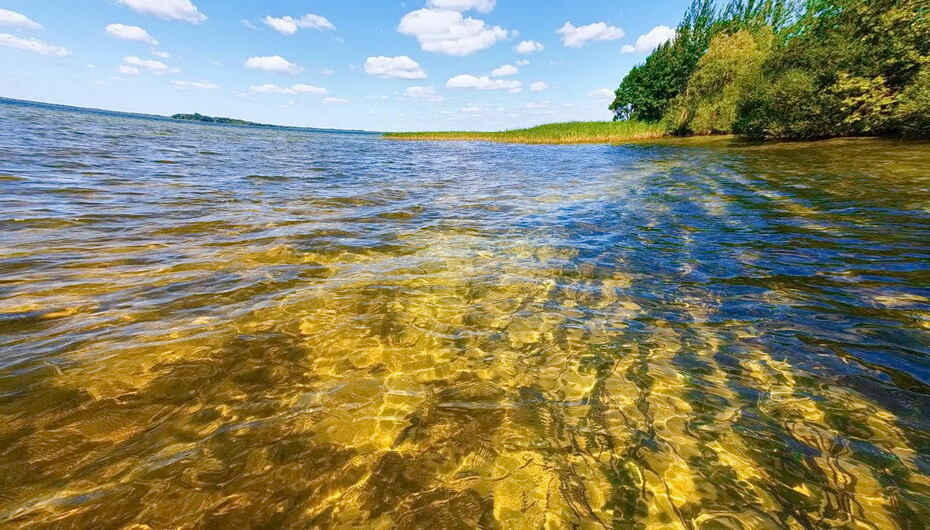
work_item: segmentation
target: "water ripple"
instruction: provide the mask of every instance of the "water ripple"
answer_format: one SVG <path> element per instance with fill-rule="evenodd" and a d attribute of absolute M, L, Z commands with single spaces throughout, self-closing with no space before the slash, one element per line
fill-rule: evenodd
<path fill-rule="evenodd" d="M 386 142 L 375 136 L 211 126 L 0 103 L 0 318 L 0 527 L 596 528 L 922 528 L 930 518 L 930 186 L 927 144 L 858 140 L 811 144 L 744 146 L 718 140 L 631 146 L 523 146 Z"/>

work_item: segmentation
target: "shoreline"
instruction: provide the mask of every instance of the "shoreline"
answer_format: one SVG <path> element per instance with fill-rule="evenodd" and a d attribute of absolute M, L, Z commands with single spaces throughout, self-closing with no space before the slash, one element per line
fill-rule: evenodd
<path fill-rule="evenodd" d="M 562 139 L 500 138 L 493 135 L 495 134 L 475 133 L 424 134 L 420 133 L 384 133 L 384 138 L 397 141 L 422 142 L 478 142 L 520 145 L 585 145 L 633 143 L 670 138 L 675 138 L 667 135 L 647 136 L 636 136 L 617 138 L 594 138 Z"/>
<path fill-rule="evenodd" d="M 665 133 L 642 133 L 626 135 L 578 136 L 527 134 L 527 130 L 496 132 L 423 132 L 383 133 L 382 137 L 389 140 L 416 142 L 476 142 L 517 145 L 617 145 L 654 143 L 686 145 L 710 144 L 760 148 L 783 145 L 815 145 L 827 142 L 858 141 L 880 141 L 914 143 L 926 143 L 926 139 L 891 136 L 841 136 L 803 140 L 754 140 L 733 134 L 713 134 L 682 136 Z M 564 124 L 554 124 L 546 127 L 556 127 Z"/>
<path fill-rule="evenodd" d="M 531 128 L 497 132 L 470 132 L 460 131 L 438 132 L 409 132 L 385 133 L 383 137 L 390 140 L 411 141 L 477 141 L 509 144 L 548 145 L 597 144 L 610 144 L 654 140 L 668 136 L 663 126 L 659 124 L 631 121 L 623 122 L 574 122 L 547 124 Z"/>

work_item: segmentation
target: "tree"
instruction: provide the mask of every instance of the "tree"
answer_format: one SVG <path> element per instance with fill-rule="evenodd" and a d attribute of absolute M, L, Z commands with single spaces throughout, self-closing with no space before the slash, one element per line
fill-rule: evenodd
<path fill-rule="evenodd" d="M 739 115 L 740 108 L 747 95 L 759 86 L 763 79 L 763 67 L 771 53 L 775 38 L 772 27 L 763 26 L 753 32 L 745 29 L 732 34 L 720 34 L 715 37 L 692 75 L 684 92 L 675 99 L 666 117 L 671 129 L 679 134 L 688 133 L 709 134 L 730 132 Z"/>
<path fill-rule="evenodd" d="M 712 36 L 716 19 L 713 0 L 694 0 L 677 29 L 675 38 L 659 47 L 647 58 L 644 64 L 634 68 L 623 80 L 616 92 L 616 97 L 610 108 L 615 114 L 615 119 L 631 119 L 656 122 L 663 118 L 671 101 L 683 91 L 700 58 L 706 50 Z"/>

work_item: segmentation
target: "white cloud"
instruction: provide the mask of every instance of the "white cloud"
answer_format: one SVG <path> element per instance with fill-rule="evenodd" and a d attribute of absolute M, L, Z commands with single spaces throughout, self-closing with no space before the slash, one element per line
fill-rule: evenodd
<path fill-rule="evenodd" d="M 460 12 L 440 9 L 421 9 L 409 13 L 403 17 L 397 29 L 400 33 L 417 38 L 423 50 L 455 56 L 465 56 L 489 48 L 501 40 L 508 38 L 510 32 L 498 26 L 487 26 L 484 21 L 470 17 L 465 18 Z"/>
<path fill-rule="evenodd" d="M 313 29 L 321 31 L 328 30 L 335 30 L 335 26 L 326 18 L 315 14 L 308 14 L 298 19 L 288 16 L 276 18 L 276 17 L 267 16 L 263 19 L 264 23 L 279 32 L 285 35 L 293 35 L 300 29 Z"/>
<path fill-rule="evenodd" d="M 562 42 L 566 47 L 577 48 L 583 47 L 588 41 L 605 41 L 621 39 L 626 34 L 620 29 L 613 26 L 609 26 L 603 22 L 595 23 L 580 27 L 576 27 L 569 21 L 555 33 L 562 35 Z"/>
<path fill-rule="evenodd" d="M 480 107 L 473 105 L 469 106 L 467 106 L 462 108 L 459 112 L 466 113 L 479 113 L 483 111 Z"/>
<path fill-rule="evenodd" d="M 540 52 L 544 50 L 544 45 L 536 41 L 522 41 L 514 48 L 517 53 L 526 55 L 529 54 Z"/>
<path fill-rule="evenodd" d="M 483 13 L 489 13 L 495 8 L 496 0 L 428 0 L 427 5 L 432 8 L 444 9 L 464 12 L 462 11 L 474 10 Z"/>
<path fill-rule="evenodd" d="M 205 81 L 187 81 L 175 80 L 171 82 L 175 86 L 182 89 L 186 89 L 190 88 L 195 89 L 210 90 L 219 88 L 219 86 L 211 82 Z"/>
<path fill-rule="evenodd" d="M 296 64 L 292 63 L 280 56 L 267 56 L 265 57 L 252 57 L 248 59 L 245 64 L 247 68 L 260 70 L 270 72 L 281 73 L 285 73 L 295 75 L 304 70 Z"/>
<path fill-rule="evenodd" d="M 418 79 L 423 79 L 428 77 L 419 64 L 408 56 L 390 57 L 377 56 L 379 57 L 368 57 L 365 63 L 364 68 L 366 73 L 382 78 L 403 79 L 411 80 Z"/>
<path fill-rule="evenodd" d="M 246 19 L 242 19 L 241 18 L 240 23 L 247 28 L 253 30 L 257 30 L 258 28 L 250 20 Z"/>
<path fill-rule="evenodd" d="M 542 102 L 531 102 L 526 104 L 525 107 L 528 109 L 532 109 L 536 110 L 543 109 L 547 109 L 551 107 L 551 102 L 547 101 Z"/>
<path fill-rule="evenodd" d="M 333 97 L 326 97 L 328 98 L 324 98 L 323 102 L 329 104 L 346 104 L 350 103 L 350 101 L 346 99 Z"/>
<path fill-rule="evenodd" d="M 547 83 L 540 81 L 530 84 L 530 90 L 534 92 L 541 92 L 548 89 L 549 85 Z"/>
<path fill-rule="evenodd" d="M 478 77 L 466 74 L 454 77 L 449 79 L 446 85 L 449 88 L 469 88 L 481 90 L 507 90 L 513 92 L 522 90 L 522 82 L 505 80 L 493 79 L 486 76 Z"/>
<path fill-rule="evenodd" d="M 199 24 L 208 18 L 189 0 L 116 0 L 120 3 L 140 13 L 152 15 L 163 19 L 184 21 L 194 24 Z"/>
<path fill-rule="evenodd" d="M 526 66 L 527 66 L 531 63 L 530 62 L 529 60 L 518 60 L 517 62 L 516 60 L 516 65 L 521 67 Z"/>
<path fill-rule="evenodd" d="M 325 76 L 331 76 L 335 74 L 335 70 L 328 68 L 323 68 L 320 73 Z"/>
<path fill-rule="evenodd" d="M 155 47 L 160 43 L 155 39 L 144 29 L 140 27 L 120 24 L 111 24 L 106 27 L 106 32 L 110 35 L 119 39 L 137 41 L 147 43 Z"/>
<path fill-rule="evenodd" d="M 588 93 L 588 96 L 593 98 L 600 99 L 611 99 L 615 97 L 614 91 L 607 88 L 600 88 L 592 91 Z"/>
<path fill-rule="evenodd" d="M 281 94 L 292 95 L 305 94 L 326 95 L 327 89 L 305 84 L 296 84 L 289 87 L 282 87 L 275 84 L 265 84 L 250 87 L 250 92 L 268 94 Z"/>
<path fill-rule="evenodd" d="M 42 29 L 42 26 L 21 13 L 16 12 L 4 9 L 0 9 L 0 26 L 9 26 L 27 29 L 37 30 Z"/>
<path fill-rule="evenodd" d="M 123 64 L 118 69 L 121 74 L 128 75 L 140 75 L 141 71 L 136 67 Z"/>
<path fill-rule="evenodd" d="M 640 36 L 634 45 L 626 45 L 622 47 L 622 53 L 650 53 L 661 45 L 675 38 L 676 34 L 675 30 L 667 26 L 657 26 L 645 34 Z"/>
<path fill-rule="evenodd" d="M 327 89 L 306 84 L 295 84 L 290 88 L 297 94 L 309 94 L 324 95 L 327 93 Z"/>
<path fill-rule="evenodd" d="M 154 51 L 151 53 L 157 57 L 164 59 L 168 59 L 171 58 L 171 54 L 167 52 L 161 51 Z"/>
<path fill-rule="evenodd" d="M 519 73 L 518 69 L 512 65 L 507 64 L 499 67 L 493 70 L 491 74 L 492 77 L 504 77 L 516 75 Z"/>
<path fill-rule="evenodd" d="M 406 89 L 404 93 L 405 97 L 425 100 L 435 102 L 441 102 L 444 98 L 436 92 L 436 90 L 432 87 L 414 86 Z"/>
<path fill-rule="evenodd" d="M 62 57 L 72 54 L 68 49 L 46 43 L 36 39 L 26 39 L 20 38 L 7 34 L 0 34 L 0 46 L 3 46 L 36 53 L 43 55 L 57 56 Z"/>
<path fill-rule="evenodd" d="M 289 88 L 281 87 L 275 84 L 266 84 L 262 85 L 257 85 L 251 86 L 249 90 L 254 93 L 271 94 L 295 94 Z"/>
<path fill-rule="evenodd" d="M 168 73 L 177 73 L 181 71 L 170 67 L 161 61 L 144 59 L 134 56 L 128 56 L 124 58 L 124 66 L 128 66 L 126 70 L 121 66 L 120 71 L 123 73 L 128 73 L 133 75 L 137 75 L 141 68 L 157 75 L 162 75 Z M 132 72 L 133 68 L 136 72 Z"/>

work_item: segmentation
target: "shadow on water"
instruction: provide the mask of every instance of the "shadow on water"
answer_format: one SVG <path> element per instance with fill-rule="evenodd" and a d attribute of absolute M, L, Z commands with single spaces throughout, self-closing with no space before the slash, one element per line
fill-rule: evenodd
<path fill-rule="evenodd" d="M 0 528 L 922 528 L 930 518 L 930 179 L 924 167 L 930 145 L 854 139 L 812 144 L 744 145 L 720 139 L 621 146 L 561 147 L 392 143 L 365 137 L 198 127 L 2 105 L 0 112 L 20 125 L 0 132 L 0 236 Z M 64 120 L 80 133 L 49 139 L 47 128 Z M 161 176 L 169 157 L 178 175 Z"/>

